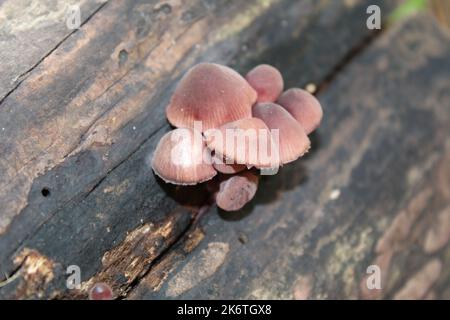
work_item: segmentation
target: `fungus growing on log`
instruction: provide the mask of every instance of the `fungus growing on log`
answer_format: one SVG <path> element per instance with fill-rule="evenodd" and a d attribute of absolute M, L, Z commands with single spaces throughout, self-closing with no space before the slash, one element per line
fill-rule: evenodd
<path fill-rule="evenodd" d="M 284 108 L 300 123 L 305 130 L 306 134 L 309 134 L 315 130 L 319 126 L 322 119 L 323 113 L 322 108 L 318 100 L 310 93 L 304 90 L 297 88 L 293 88 L 288 90 L 281 94 L 277 101 L 280 105 Z"/>
<path fill-rule="evenodd" d="M 176 127 L 185 127 L 192 128 L 195 121 L 202 121 L 203 131 L 212 128 L 217 128 L 226 123 L 244 118 L 251 117 L 251 109 L 256 100 L 257 96 L 255 91 L 240 74 L 228 67 L 211 63 L 202 63 L 191 68 L 181 80 L 174 93 L 166 110 L 167 117 L 170 123 Z"/>
<path fill-rule="evenodd" d="M 108 284 L 100 282 L 102 283 L 95 283 L 92 287 L 89 292 L 89 299 L 92 300 L 112 300 L 113 298 L 113 294 L 112 290 Z"/>
<path fill-rule="evenodd" d="M 272 130 L 279 130 L 279 152 L 280 164 L 285 164 L 294 161 L 305 154 L 310 149 L 310 141 L 301 125 L 282 107 L 274 103 L 258 103 L 253 108 L 253 116 L 260 119 Z"/>
<path fill-rule="evenodd" d="M 206 148 L 201 133 L 193 129 L 183 128 L 178 128 L 167 133 L 162 137 L 157 146 L 152 161 L 152 167 L 155 173 L 166 182 L 182 185 L 192 185 L 212 179 L 217 173 L 213 167 L 211 158 L 209 152 Z"/>
<path fill-rule="evenodd" d="M 250 85 L 257 93 L 257 102 L 275 102 L 283 90 L 284 84 L 282 76 L 278 70 L 274 67 L 266 64 L 262 64 L 257 66 L 247 73 L 246 79 Z"/>
<path fill-rule="evenodd" d="M 230 162 L 232 163 L 228 164 L 227 165 L 227 160 L 218 155 L 214 155 L 212 159 L 213 161 L 213 167 L 219 172 L 225 174 L 234 174 L 242 171 L 248 168 L 246 167 L 248 166 L 241 164 L 233 163 L 233 161 L 228 160 Z"/>
<path fill-rule="evenodd" d="M 179 185 L 193 185 L 207 181 L 206 189 L 219 208 L 228 211 L 235 211 L 240 209 L 253 198 L 257 190 L 259 178 L 257 169 L 272 169 L 293 161 L 304 155 L 310 147 L 310 141 L 307 135 L 319 126 L 322 116 L 322 110 L 320 104 L 315 97 L 301 89 L 291 89 L 281 94 L 284 85 L 282 76 L 277 69 L 269 65 L 260 65 L 251 70 L 244 78 L 235 71 L 225 66 L 212 63 L 201 63 L 191 68 L 180 81 L 166 109 L 166 114 L 170 123 L 177 128 L 164 135 L 156 147 L 152 161 L 152 167 L 155 173 L 166 182 Z"/>
<path fill-rule="evenodd" d="M 211 129 L 205 132 L 206 141 L 208 148 L 215 151 L 216 154 L 236 164 L 242 164 L 248 167 L 267 167 L 271 166 L 271 158 L 261 154 L 267 150 L 269 153 L 272 146 L 272 137 L 269 129 L 265 123 L 260 119 L 256 118 L 246 118 L 225 124 L 218 129 Z M 264 147 L 266 150 L 262 150 Z"/>
<path fill-rule="evenodd" d="M 259 180 L 259 176 L 252 172 L 247 170 L 231 176 L 227 176 L 219 185 L 219 189 L 215 196 L 216 203 L 218 207 L 226 211 L 236 211 L 240 209 L 253 198 L 257 190 Z"/>

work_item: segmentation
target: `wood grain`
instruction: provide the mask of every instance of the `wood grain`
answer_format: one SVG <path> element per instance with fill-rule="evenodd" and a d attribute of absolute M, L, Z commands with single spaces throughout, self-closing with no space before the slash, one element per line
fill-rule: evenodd
<path fill-rule="evenodd" d="M 165 285 L 164 280 L 183 258 L 200 245 L 206 234 L 199 226 L 196 216 L 206 194 L 202 187 L 182 189 L 166 186 L 155 178 L 148 165 L 148 160 L 158 140 L 169 128 L 164 116 L 164 108 L 179 77 L 191 66 L 200 61 L 213 61 L 230 65 L 244 72 L 260 61 L 278 65 L 287 78 L 287 84 L 301 86 L 310 82 L 318 83 L 330 76 L 353 49 L 359 47 L 373 32 L 359 26 L 365 25 L 367 1 L 336 2 L 324 1 L 188 1 L 111 1 L 100 7 L 79 30 L 71 34 L 48 53 L 0 103 L 0 208 L 0 271 L 17 279 L 0 289 L 0 298 L 86 298 L 89 286 L 96 281 L 107 281 L 113 287 L 116 297 L 128 296 L 144 277 L 159 287 Z M 218 243 L 205 247 L 223 259 L 213 270 L 205 268 L 203 281 L 191 283 L 183 288 L 197 288 L 222 269 L 234 248 Z M 65 282 L 67 265 L 80 265 L 83 282 L 82 290 L 67 290 Z M 180 295 L 180 290 L 171 289 L 171 296 Z M 387 12 L 391 6 L 379 2 Z M 183 280 L 179 275 L 174 281 L 178 284 Z"/>
<path fill-rule="evenodd" d="M 181 298 L 186 299 L 378 299 L 407 299 L 450 298 L 449 281 L 450 255 L 450 108 L 450 37 L 427 15 L 416 17 L 388 31 L 349 64 L 319 96 L 324 108 L 324 122 L 313 138 L 311 154 L 305 159 L 282 168 L 278 175 L 263 177 L 255 201 L 236 215 L 212 209 L 191 232 L 197 235 L 201 230 L 203 239 L 193 251 L 186 255 L 183 241 L 154 266 L 128 297 L 135 299 Z M 380 267 L 381 275 L 381 290 L 369 290 L 365 284 L 368 279 L 367 268 L 374 264 Z M 221 267 L 209 264 L 204 256 L 217 256 Z M 210 246 L 227 247 L 225 254 L 215 252 Z M 161 282 L 161 271 L 171 269 Z"/>
<path fill-rule="evenodd" d="M 68 29 L 66 22 L 66 16 L 69 6 L 76 5 L 80 8 L 80 20 L 81 26 L 103 6 L 106 0 L 96 0 L 92 1 L 86 0 L 55 1 L 45 0 L 37 1 L 7 0 L 0 3 L 0 45 L 1 49 L 0 54 L 0 102 L 13 91 L 43 59 L 53 52 L 65 39 L 78 29 Z"/>

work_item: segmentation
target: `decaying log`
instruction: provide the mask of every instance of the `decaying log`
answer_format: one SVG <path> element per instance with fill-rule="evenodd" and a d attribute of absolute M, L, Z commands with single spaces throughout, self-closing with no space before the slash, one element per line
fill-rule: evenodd
<path fill-rule="evenodd" d="M 450 36 L 438 27 L 429 15 L 414 18 L 389 30 L 346 66 L 319 96 L 324 108 L 324 120 L 313 141 L 311 154 L 305 159 L 282 168 L 278 175 L 263 177 L 254 203 L 236 215 L 215 210 L 201 220 L 201 224 L 191 232 L 196 240 L 201 229 L 203 239 L 193 251 L 186 255 L 185 242 L 180 243 L 153 267 L 128 297 L 135 299 L 184 298 L 332 299 L 379 298 L 407 299 L 450 298 L 450 243 L 450 76 Z M 381 289 L 368 289 L 366 283 L 372 273 L 366 273 L 371 264 L 380 267 Z"/>
<path fill-rule="evenodd" d="M 0 272 L 13 280 L 0 288 L 0 298 L 86 298 L 89 287 L 98 280 L 111 284 L 116 297 L 141 298 L 282 297 L 308 297 L 313 298 L 371 296 L 359 290 L 367 265 L 374 263 L 390 265 L 388 288 L 381 297 L 429 296 L 448 297 L 447 217 L 449 161 L 448 134 L 448 69 L 448 38 L 426 16 L 389 31 L 373 46 L 363 47 L 377 33 L 365 28 L 367 1 L 245 1 L 172 0 L 166 1 L 115 1 L 81 4 L 83 23 L 78 31 L 61 30 L 38 49 L 23 53 L 26 63 L 1 77 L 0 110 Z M 202 186 L 181 189 L 166 185 L 154 177 L 147 163 L 159 138 L 169 130 L 163 110 L 180 76 L 192 65 L 203 60 L 227 64 L 244 73 L 257 63 L 266 62 L 279 66 L 288 86 L 303 86 L 309 82 L 321 84 L 321 96 L 326 112 L 325 122 L 314 139 L 310 157 L 284 169 L 277 176 L 264 178 L 255 202 L 234 216 L 202 208 L 206 193 Z M 80 266 L 83 284 L 79 291 L 66 288 L 66 268 L 71 265 Z M 384 13 L 388 13 L 392 4 L 379 1 Z M 13 0 L 0 5 L 0 18 L 4 13 Z M 429 290 L 414 293 L 417 281 Z M 357 49 L 368 51 L 353 61 Z M 428 36 L 421 38 L 416 34 L 424 28 Z M 429 279 L 430 270 L 439 277 Z M 23 23 L 9 25 L 12 30 Z M 351 64 L 342 71 L 343 62 Z M 16 41 L 29 41 L 27 36 Z"/>
<path fill-rule="evenodd" d="M 0 43 L 1 47 L 0 54 L 0 101 L 17 88 L 33 69 L 37 66 L 77 29 L 68 29 L 64 19 L 67 14 L 67 2 L 61 1 L 41 0 L 39 1 L 3 1 L 0 5 Z M 71 2 L 78 5 L 82 9 L 80 16 L 80 25 L 86 23 L 108 0 L 81 0 Z"/>

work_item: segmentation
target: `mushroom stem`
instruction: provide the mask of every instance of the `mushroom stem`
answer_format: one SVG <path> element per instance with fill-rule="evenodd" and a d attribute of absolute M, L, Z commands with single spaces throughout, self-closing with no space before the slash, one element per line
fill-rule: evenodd
<path fill-rule="evenodd" d="M 226 211 L 236 211 L 240 209 L 253 198 L 257 190 L 259 180 L 259 176 L 252 171 L 248 170 L 226 178 L 220 182 L 219 189 L 215 195 L 216 204 L 220 208 Z"/>

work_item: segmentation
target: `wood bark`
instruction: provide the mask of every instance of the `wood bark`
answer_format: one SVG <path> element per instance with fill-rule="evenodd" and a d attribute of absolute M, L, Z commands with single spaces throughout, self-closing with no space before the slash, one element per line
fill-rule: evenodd
<path fill-rule="evenodd" d="M 11 54 L 2 52 L 0 106 L 0 271 L 6 275 L 0 293 L 1 298 L 85 298 L 92 283 L 103 281 L 111 285 L 117 298 L 340 298 L 449 297 L 448 257 L 450 177 L 449 158 L 449 38 L 428 15 L 418 17 L 380 33 L 365 29 L 367 1 L 344 2 L 330 1 L 172 1 L 138 1 L 80 2 L 83 22 L 79 30 L 67 31 L 58 24 L 59 18 L 51 18 L 60 31 L 36 49 L 22 50 L 19 66 L 10 69 L 13 56 L 36 37 L 16 36 L 17 45 L 9 43 Z M 203 207 L 207 194 L 203 187 L 176 188 L 155 179 L 148 162 L 159 138 L 170 129 L 163 111 L 177 82 L 189 67 L 204 60 L 230 65 L 243 74 L 257 63 L 270 63 L 280 68 L 288 87 L 317 83 L 325 112 L 324 124 L 314 136 L 311 155 L 282 169 L 278 175 L 263 178 L 256 200 L 239 213 L 227 214 Z M 381 265 L 383 290 L 366 292 L 363 286 L 368 265 Z M 83 281 L 81 290 L 68 290 L 66 268 L 71 265 L 80 266 Z M 5 35 L 20 34 L 26 22 L 10 23 Z M 0 5 L 0 17 L 7 16 L 12 0 Z M 383 12 L 388 13 L 393 5 L 380 0 Z M 36 22 L 48 19 L 37 15 Z"/>

